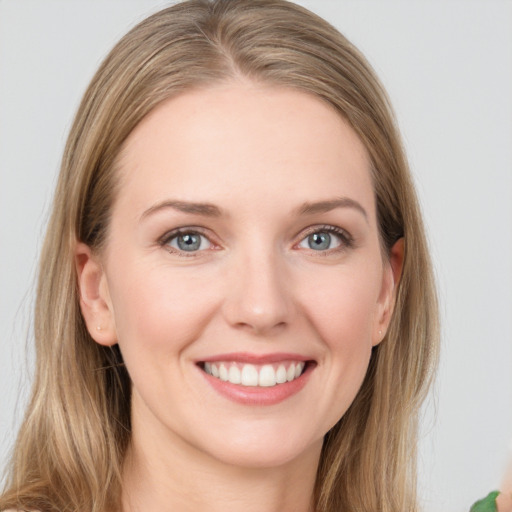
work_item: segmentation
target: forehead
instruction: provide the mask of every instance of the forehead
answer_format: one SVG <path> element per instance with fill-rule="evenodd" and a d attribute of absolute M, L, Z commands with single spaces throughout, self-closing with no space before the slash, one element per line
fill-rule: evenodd
<path fill-rule="evenodd" d="M 237 83 L 190 91 L 162 103 L 143 119 L 127 139 L 119 160 L 120 184 L 118 203 L 129 202 L 134 209 L 145 208 L 148 202 L 157 201 L 167 194 L 180 200 L 194 200 L 247 205 L 252 198 L 264 203 L 276 202 L 284 206 L 287 202 L 311 200 L 311 196 L 327 197 L 352 195 L 354 199 L 366 203 L 365 208 L 373 209 L 373 192 L 368 155 L 362 143 L 347 122 L 328 104 L 315 96 L 294 89 Z"/>

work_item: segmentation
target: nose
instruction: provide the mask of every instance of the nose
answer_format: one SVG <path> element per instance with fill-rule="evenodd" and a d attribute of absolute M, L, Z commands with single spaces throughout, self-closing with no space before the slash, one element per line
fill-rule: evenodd
<path fill-rule="evenodd" d="M 268 254 L 258 256 L 254 255 L 246 258 L 241 258 L 237 265 L 232 267 L 229 277 L 226 282 L 227 288 L 226 298 L 224 304 L 224 317 L 231 326 L 258 335 L 272 335 L 284 329 L 290 322 L 292 311 L 291 282 L 287 278 L 284 264 L 274 255 Z"/>

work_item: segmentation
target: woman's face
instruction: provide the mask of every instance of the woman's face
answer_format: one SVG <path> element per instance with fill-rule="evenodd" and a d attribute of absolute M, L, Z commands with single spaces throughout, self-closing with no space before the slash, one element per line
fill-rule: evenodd
<path fill-rule="evenodd" d="M 102 345 L 118 342 L 133 384 L 132 401 L 134 440 L 152 439 L 155 446 L 178 446 L 225 462 L 254 467 L 279 465 L 320 449 L 323 436 L 347 410 L 363 381 L 373 346 L 383 339 L 393 305 L 394 283 L 392 265 L 381 256 L 368 154 L 354 132 L 333 109 L 314 97 L 298 91 L 244 83 L 235 83 L 185 93 L 160 105 L 138 125 L 127 141 L 119 161 L 120 187 L 113 208 L 107 246 L 100 262 L 86 255 L 81 273 L 82 308 L 92 336 Z M 97 284 L 97 296 L 86 289 Z"/>

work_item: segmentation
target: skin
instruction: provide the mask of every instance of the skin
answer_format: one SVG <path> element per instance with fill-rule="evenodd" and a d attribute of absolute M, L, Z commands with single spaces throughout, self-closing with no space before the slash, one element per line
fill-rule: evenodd
<path fill-rule="evenodd" d="M 92 337 L 101 345 L 119 344 L 133 383 L 133 435 L 125 469 L 124 510 L 235 511 L 309 511 L 323 436 L 347 410 L 363 381 L 373 347 L 383 339 L 392 313 L 403 254 L 401 241 L 392 249 L 389 261 L 382 255 L 376 219 L 375 202 L 367 152 L 353 131 L 329 105 L 302 92 L 240 81 L 185 93 L 160 105 L 137 126 L 126 142 L 119 160 L 120 190 L 113 207 L 107 247 L 100 256 L 81 243 L 76 252 L 83 314 Z M 275 405 L 238 404 L 215 391 L 196 362 L 235 351 L 258 356 L 285 352 L 298 354 L 313 362 L 307 382 L 299 392 Z M 177 227 L 203 234 L 200 250 L 184 254 L 171 234 Z M 331 233 L 330 247 L 322 251 L 310 247 L 310 233 L 325 234 L 328 225 L 341 231 L 341 235 Z M 175 201 L 214 204 L 219 215 L 205 215 L 206 211 L 186 212 L 176 207 Z M 325 209 L 325 202 L 344 198 L 343 204 Z M 324 208 L 304 208 L 323 201 Z M 171 200 L 175 206 L 161 206 Z"/>
<path fill-rule="evenodd" d="M 509 458 L 508 464 L 505 473 L 502 483 L 501 488 L 501 494 L 497 497 L 496 501 L 497 507 L 498 512 L 512 512 L 512 458 Z"/>
<path fill-rule="evenodd" d="M 504 491 L 503 490 L 497 498 L 496 497 L 497 512 L 512 512 L 512 492 Z"/>

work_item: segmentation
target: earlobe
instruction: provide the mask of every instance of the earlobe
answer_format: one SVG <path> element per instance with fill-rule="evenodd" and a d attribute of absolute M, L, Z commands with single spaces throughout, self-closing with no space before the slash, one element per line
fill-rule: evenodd
<path fill-rule="evenodd" d="M 374 346 L 380 343 L 384 338 L 393 314 L 398 287 L 400 280 L 403 266 L 404 256 L 404 238 L 402 237 L 393 245 L 390 251 L 388 263 L 384 271 L 379 308 L 378 320 L 374 334 Z"/>
<path fill-rule="evenodd" d="M 89 333 L 94 340 L 101 345 L 110 346 L 117 343 L 117 338 L 113 310 L 110 298 L 106 276 L 100 262 L 87 245 L 82 243 L 78 243 L 75 250 L 75 260 L 78 282 L 80 305 L 81 311 Z"/>

